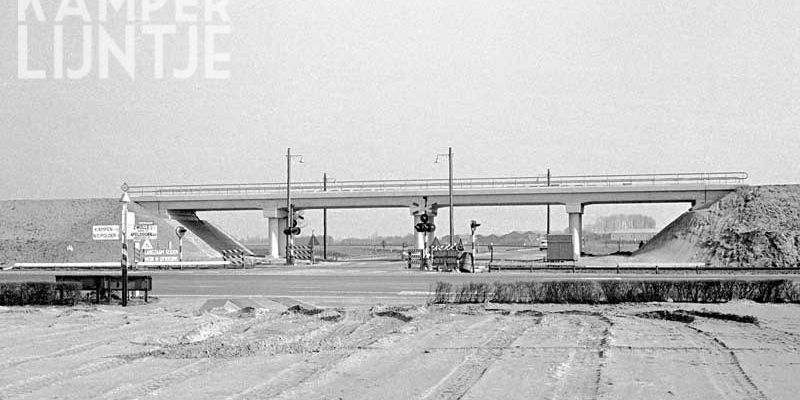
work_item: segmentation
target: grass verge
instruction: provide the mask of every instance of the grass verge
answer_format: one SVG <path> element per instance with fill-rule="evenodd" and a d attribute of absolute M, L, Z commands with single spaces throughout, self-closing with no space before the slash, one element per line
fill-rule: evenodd
<path fill-rule="evenodd" d="M 76 282 L 5 282 L 0 284 L 0 306 L 50 305 L 75 305 L 80 299 L 81 284 Z"/>
<path fill-rule="evenodd" d="M 470 282 L 459 285 L 439 281 L 434 285 L 432 303 L 436 304 L 467 303 L 512 303 L 613 304 L 627 302 L 662 302 L 666 301 L 700 303 L 722 303 L 734 300 L 750 300 L 761 303 L 775 303 L 800 302 L 800 282 L 788 280 L 641 280 L 637 281 L 619 280 L 552 280 L 550 281 L 528 281 L 481 283 Z"/>

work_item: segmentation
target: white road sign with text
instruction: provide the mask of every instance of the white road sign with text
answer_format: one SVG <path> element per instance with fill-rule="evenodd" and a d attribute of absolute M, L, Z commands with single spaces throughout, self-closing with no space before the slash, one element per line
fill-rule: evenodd
<path fill-rule="evenodd" d="M 92 232 L 93 240 L 98 241 L 105 241 L 120 240 L 120 225 L 101 225 L 99 226 L 93 226 Z"/>

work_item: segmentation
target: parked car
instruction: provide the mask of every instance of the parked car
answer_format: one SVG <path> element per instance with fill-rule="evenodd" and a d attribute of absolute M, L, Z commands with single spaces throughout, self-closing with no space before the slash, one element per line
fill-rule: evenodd
<path fill-rule="evenodd" d="M 539 249 L 542 251 L 547 250 L 548 246 L 548 242 L 546 238 L 543 238 L 539 240 Z"/>

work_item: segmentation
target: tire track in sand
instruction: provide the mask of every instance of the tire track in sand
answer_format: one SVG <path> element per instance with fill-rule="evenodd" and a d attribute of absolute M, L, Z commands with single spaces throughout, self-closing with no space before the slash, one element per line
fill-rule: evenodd
<path fill-rule="evenodd" d="M 90 332 L 94 333 L 98 332 L 102 332 L 101 338 L 87 342 L 83 341 L 86 337 L 82 335 L 69 335 L 65 338 L 58 339 L 58 343 L 61 349 L 50 353 L 30 356 L 16 357 L 0 361 L 0 369 L 17 367 L 32 362 L 58 358 L 80 354 L 99 346 L 112 344 L 116 342 L 129 341 L 134 344 L 152 345 L 147 343 L 136 343 L 132 339 L 153 330 L 152 322 L 148 320 L 148 323 L 140 323 L 136 325 L 124 325 L 118 326 L 108 329 L 102 329 L 93 327 L 80 330 L 79 333 Z M 160 337 L 168 337 L 184 332 L 193 326 L 199 326 L 203 323 L 187 323 L 178 327 L 167 330 L 160 333 Z M 49 343 L 49 341 L 39 342 L 39 337 L 35 336 L 36 341 L 39 346 Z"/>
<path fill-rule="evenodd" d="M 219 367 L 219 360 L 211 359 L 201 359 L 175 369 L 165 374 L 149 380 L 141 384 L 127 384 L 116 388 L 102 394 L 99 398 L 104 399 L 135 398 L 140 398 L 150 396 L 157 396 L 161 390 L 175 383 L 184 381 L 195 376 L 206 373 L 212 369 Z"/>
<path fill-rule="evenodd" d="M 137 384 L 129 384 L 115 388 L 102 394 L 100 398 L 107 399 L 127 398 L 131 397 L 138 398 L 158 395 L 165 389 L 175 384 L 207 374 L 215 369 L 223 367 L 225 357 L 215 357 L 203 352 L 202 347 L 194 349 L 201 352 L 195 357 L 177 357 L 194 361 L 172 370 L 167 373 Z M 307 343 L 310 338 L 314 338 L 324 330 L 325 325 L 321 325 L 312 328 L 296 338 L 296 341 L 284 346 L 279 346 L 280 349 L 287 350 L 291 353 L 295 348 Z M 223 333 L 238 329 L 249 329 L 268 322 L 268 320 L 256 320 L 227 326 Z M 344 329 L 350 329 L 348 324 L 340 324 L 328 334 L 323 334 L 321 339 L 317 339 L 320 343 L 332 334 Z M 267 354 L 274 355 L 268 348 Z M 217 336 L 207 339 L 216 340 Z M 137 356 L 136 358 L 147 358 Z"/>
<path fill-rule="evenodd" d="M 687 328 L 695 332 L 697 337 L 699 337 L 711 345 L 721 357 L 723 362 L 714 364 L 718 367 L 725 376 L 729 376 L 742 392 L 734 391 L 738 394 L 744 392 L 747 399 L 769 400 L 769 399 L 755 384 L 747 373 L 746 373 L 734 351 L 729 348 L 725 343 L 712 334 L 692 325 L 686 325 Z M 733 393 L 721 393 L 726 399 L 733 399 Z M 720 388 L 719 384 L 714 387 Z M 730 387 L 728 384 L 723 386 Z"/>
<path fill-rule="evenodd" d="M 83 364 L 75 368 L 60 371 L 42 375 L 39 375 L 10 384 L 0 388 L 0 399 L 13 398 L 31 394 L 42 389 L 73 379 L 118 368 L 125 365 L 129 362 L 120 358 L 110 358 Z"/>
<path fill-rule="evenodd" d="M 363 323 L 355 321 L 339 325 L 329 334 L 309 347 L 316 347 L 320 350 L 312 355 L 303 363 L 285 370 L 263 383 L 236 394 L 231 395 L 226 399 L 272 399 L 286 397 L 293 398 L 287 392 L 296 387 L 331 369 L 337 364 L 358 351 L 367 347 L 379 340 L 395 329 L 399 322 L 391 318 L 372 318 Z"/>
<path fill-rule="evenodd" d="M 719 339 L 697 327 L 690 324 L 675 322 L 644 319 L 643 321 L 675 336 L 677 341 L 688 343 L 688 348 L 699 349 L 704 349 L 708 351 L 692 351 L 693 355 L 698 358 L 702 367 L 702 372 L 698 371 L 705 376 L 711 388 L 723 398 L 733 400 L 768 400 L 767 396 L 758 388 L 744 370 L 734 352 L 730 349 Z M 641 351 L 647 348 L 638 348 L 634 351 Z"/>
<path fill-rule="evenodd" d="M 567 327 L 563 329 L 577 339 L 577 345 L 567 350 L 567 359 L 557 366 L 551 375 L 557 380 L 552 395 L 545 397 L 551 399 L 595 399 L 599 398 L 600 385 L 610 334 L 610 329 L 613 325 L 610 319 L 604 315 L 592 313 L 576 313 L 564 312 L 558 314 L 566 316 Z"/>
<path fill-rule="evenodd" d="M 540 318 L 534 319 L 510 317 L 503 317 L 499 320 L 503 322 L 502 327 L 493 331 L 490 338 L 471 350 L 462 362 L 457 365 L 435 385 L 427 390 L 420 398 L 425 400 L 432 399 L 461 399 L 480 380 L 495 361 L 500 358 L 508 347 L 530 328 L 531 322 L 535 325 L 540 322 Z"/>

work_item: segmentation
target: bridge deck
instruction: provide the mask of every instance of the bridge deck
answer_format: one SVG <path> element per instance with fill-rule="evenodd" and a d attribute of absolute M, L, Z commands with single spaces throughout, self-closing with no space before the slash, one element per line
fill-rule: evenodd
<path fill-rule="evenodd" d="M 518 189 L 552 187 L 603 187 L 695 185 L 699 184 L 720 185 L 741 185 L 749 176 L 744 172 L 712 172 L 707 173 L 634 174 L 630 175 L 583 175 L 551 176 L 548 183 L 547 176 L 482 178 L 462 178 L 453 180 L 453 191 L 489 189 Z M 291 185 L 292 193 L 339 192 L 407 192 L 448 190 L 449 184 L 448 179 L 416 179 L 414 180 L 397 180 L 329 181 L 325 190 L 323 182 L 296 182 Z M 286 193 L 286 183 L 254 183 L 250 184 L 171 185 L 157 186 L 129 186 L 130 195 L 136 197 L 170 197 L 179 196 L 228 195 L 233 196 Z"/>

